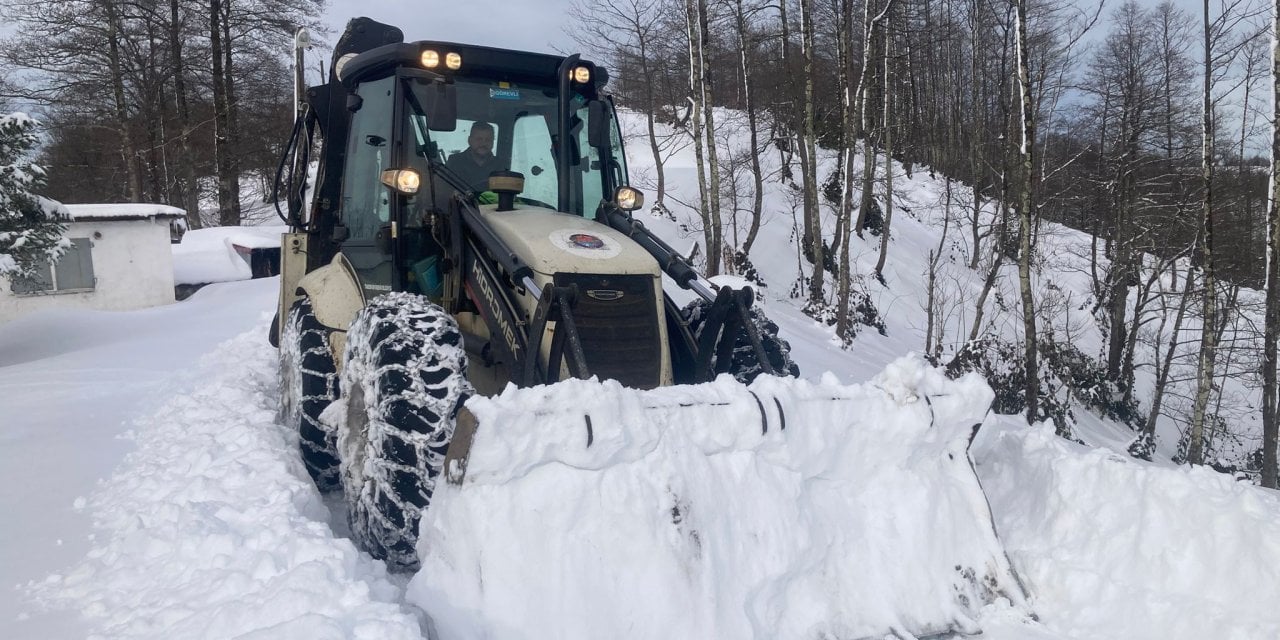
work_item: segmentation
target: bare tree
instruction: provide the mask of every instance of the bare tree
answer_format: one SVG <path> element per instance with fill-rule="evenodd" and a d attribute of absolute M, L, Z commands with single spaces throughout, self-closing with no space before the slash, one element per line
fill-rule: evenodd
<path fill-rule="evenodd" d="M 643 112 L 646 123 L 646 139 L 655 167 L 655 207 L 660 211 L 666 211 L 664 158 L 658 137 L 656 117 L 666 105 L 660 104 L 658 97 L 659 73 L 661 62 L 657 48 L 662 15 L 671 9 L 667 0 L 608 0 L 600 2 L 573 1 L 569 11 L 576 19 L 568 33 L 583 46 L 597 50 L 606 55 L 614 67 L 638 76 L 634 78 L 623 78 L 621 99 Z"/>
<path fill-rule="evenodd" d="M 1021 294 L 1024 338 L 1025 401 L 1028 420 L 1035 420 L 1038 416 L 1039 379 L 1036 316 L 1031 281 L 1031 233 L 1034 198 L 1033 190 L 1035 173 L 1034 155 L 1035 129 L 1036 124 L 1031 90 L 1030 56 L 1027 38 L 1027 0 L 1015 0 L 1016 15 L 1018 83 L 1021 100 L 1020 131 L 1019 212 L 1019 289 Z"/>
<path fill-rule="evenodd" d="M 824 288 L 825 253 L 817 188 L 817 153 L 814 105 L 815 98 L 814 9 L 812 0 L 800 0 L 804 91 L 803 120 L 801 139 L 805 231 L 804 243 L 813 262 L 812 276 L 809 285 L 808 304 L 812 307 L 820 307 L 826 304 Z"/>

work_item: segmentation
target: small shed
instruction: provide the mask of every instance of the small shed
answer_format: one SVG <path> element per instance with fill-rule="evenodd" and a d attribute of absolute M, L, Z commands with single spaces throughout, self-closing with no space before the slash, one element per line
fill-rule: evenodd
<path fill-rule="evenodd" d="M 86 204 L 64 205 L 71 215 L 65 236 L 71 242 L 68 250 L 56 263 L 45 265 L 41 276 L 35 283 L 12 283 L 0 276 L 0 322 L 6 322 L 34 310 L 58 308 L 85 308 L 103 310 L 129 310 L 174 303 L 173 261 L 170 246 L 174 234 L 184 228 L 185 212 L 181 209 L 159 204 L 131 203 L 127 204 Z"/>

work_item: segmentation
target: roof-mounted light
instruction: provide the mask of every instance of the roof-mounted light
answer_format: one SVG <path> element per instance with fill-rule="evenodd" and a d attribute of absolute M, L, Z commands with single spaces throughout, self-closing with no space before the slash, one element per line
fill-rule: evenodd
<path fill-rule="evenodd" d="M 462 66 L 462 58 L 460 54 L 452 52 L 446 54 L 445 63 L 447 68 L 456 71 Z"/>
<path fill-rule="evenodd" d="M 585 84 L 589 82 L 591 78 L 591 69 L 587 66 L 577 66 L 571 70 L 570 78 L 575 82 L 581 84 Z"/>
<path fill-rule="evenodd" d="M 428 50 L 423 50 L 420 56 L 422 66 L 428 69 L 436 69 L 440 64 L 440 56 L 438 52 L 434 50 L 426 49 Z"/>

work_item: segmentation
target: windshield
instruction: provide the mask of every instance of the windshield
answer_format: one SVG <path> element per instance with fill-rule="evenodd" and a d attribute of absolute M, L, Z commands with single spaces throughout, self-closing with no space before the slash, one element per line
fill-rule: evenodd
<path fill-rule="evenodd" d="M 565 177 L 569 183 L 569 202 L 559 203 L 558 187 L 560 174 L 555 162 L 554 135 L 556 131 L 557 88 L 549 86 L 460 78 L 454 84 L 457 98 L 456 125 L 451 131 L 429 131 L 424 116 L 419 112 L 410 114 L 421 157 L 433 157 L 446 166 L 474 191 L 485 191 L 489 172 L 508 169 L 524 175 L 524 189 L 516 201 L 593 218 L 608 186 L 625 184 L 620 137 L 613 122 L 614 161 L 602 162 L 599 151 L 587 144 L 587 111 L 585 98 L 575 94 L 569 103 L 572 116 L 570 143 L 572 161 Z M 422 95 L 424 87 L 411 81 L 415 94 Z"/>

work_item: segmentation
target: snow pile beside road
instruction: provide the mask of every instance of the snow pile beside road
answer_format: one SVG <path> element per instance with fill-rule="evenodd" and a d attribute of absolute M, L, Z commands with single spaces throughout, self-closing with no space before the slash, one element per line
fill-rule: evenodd
<path fill-rule="evenodd" d="M 422 637 L 416 617 L 399 606 L 400 590 L 386 579 L 383 567 L 357 551 L 348 540 L 335 538 L 327 525 L 328 512 L 298 459 L 296 437 L 275 423 L 276 388 L 274 351 L 265 344 L 265 324 L 224 344 L 201 361 L 197 388 L 173 399 L 135 425 L 136 449 L 87 503 L 95 522 L 95 547 L 82 564 L 65 575 L 55 575 L 33 587 L 46 603 L 81 610 L 109 637 L 374 639 Z"/>
<path fill-rule="evenodd" d="M 1144 463 L 1101 450 L 1085 450 L 1054 436 L 1052 427 L 1029 428 L 1023 423 L 1021 429 L 1007 425 L 978 456 L 980 473 L 1008 551 L 1044 623 L 1082 637 L 1175 640 L 1280 638 L 1280 495 L 1232 480 L 1229 476 L 1201 468 L 1167 467 Z"/>
<path fill-rule="evenodd" d="M 708 384 L 640 392 L 610 382 L 569 380 L 552 386 L 507 390 L 496 399 L 475 398 L 468 405 L 480 422 L 462 486 L 439 485 L 422 525 L 419 553 L 424 565 L 409 587 L 408 598 L 430 614 L 442 638 L 847 638 L 978 630 L 977 614 L 986 603 L 1021 606 L 1021 595 L 992 530 L 987 507 L 965 453 L 971 429 L 985 414 L 993 393 L 976 375 L 952 382 L 917 358 L 903 358 L 865 386 L 764 377 L 747 389 L 725 377 Z"/>

